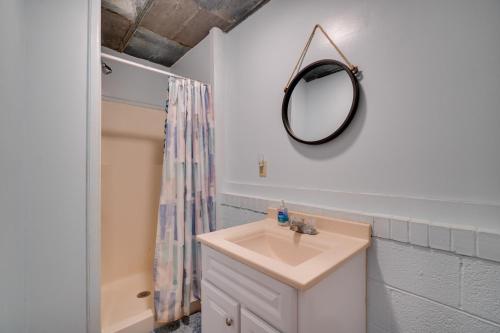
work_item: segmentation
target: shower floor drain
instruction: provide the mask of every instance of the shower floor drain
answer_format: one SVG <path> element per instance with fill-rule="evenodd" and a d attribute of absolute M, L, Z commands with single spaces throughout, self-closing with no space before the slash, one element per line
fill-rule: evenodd
<path fill-rule="evenodd" d="M 151 292 L 149 291 L 143 291 L 139 292 L 136 296 L 138 298 L 143 298 L 147 297 L 151 295 Z"/>

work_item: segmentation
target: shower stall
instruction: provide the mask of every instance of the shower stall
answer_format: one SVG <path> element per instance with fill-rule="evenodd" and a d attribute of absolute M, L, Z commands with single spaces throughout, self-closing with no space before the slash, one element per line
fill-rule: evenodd
<path fill-rule="evenodd" d="M 162 301 L 170 282 L 178 280 L 168 278 L 168 274 L 157 280 L 155 287 L 155 249 L 157 245 L 156 230 L 161 220 L 158 215 L 162 203 L 160 199 L 164 154 L 166 117 L 165 104 L 168 97 L 169 78 L 174 77 L 183 78 L 169 72 L 124 58 L 102 53 L 102 70 L 101 147 L 101 333 L 149 333 L 157 327 L 180 317 L 159 318 L 154 303 Z M 180 316 L 199 311 L 200 305 L 195 296 L 187 300 L 181 299 L 186 308 Z M 162 267 L 162 272 L 169 272 L 170 268 Z"/>
<path fill-rule="evenodd" d="M 154 330 L 153 301 L 153 278 L 152 273 L 157 215 L 161 180 L 165 112 L 116 102 L 102 101 L 102 146 L 101 169 L 102 231 L 102 266 L 101 270 L 102 290 L 101 318 L 102 324 L 102 333 L 145 333 Z"/>

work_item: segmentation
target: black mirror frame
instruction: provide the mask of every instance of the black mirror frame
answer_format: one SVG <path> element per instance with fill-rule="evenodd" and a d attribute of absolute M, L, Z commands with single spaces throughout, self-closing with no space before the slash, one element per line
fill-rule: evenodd
<path fill-rule="evenodd" d="M 342 133 L 348 126 L 354 117 L 355 113 L 356 113 L 359 99 L 359 84 L 357 78 L 349 68 L 348 66 L 341 62 L 331 59 L 323 59 L 310 64 L 304 68 L 294 77 L 285 93 L 282 104 L 282 118 L 284 126 L 288 134 L 295 140 L 301 143 L 311 145 L 319 145 L 331 141 Z M 350 110 L 344 122 L 331 134 L 323 139 L 312 141 L 306 141 L 296 136 L 290 126 L 288 114 L 288 106 L 291 95 L 295 87 L 303 77 L 305 75 L 314 68 L 324 65 L 332 65 L 332 64 L 340 67 L 347 72 L 351 81 L 353 88 L 353 98 Z"/>

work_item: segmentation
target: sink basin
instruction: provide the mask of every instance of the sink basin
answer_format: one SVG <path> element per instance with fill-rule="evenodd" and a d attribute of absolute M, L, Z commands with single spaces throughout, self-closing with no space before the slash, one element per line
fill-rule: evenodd
<path fill-rule="evenodd" d="M 277 225 L 276 220 L 272 217 L 276 216 L 276 209 L 269 209 L 269 217 L 263 220 L 196 236 L 202 245 L 210 247 L 236 260 L 291 286 L 300 289 L 306 289 L 312 286 L 341 265 L 341 264 L 361 251 L 365 250 L 370 244 L 370 224 L 342 220 L 294 212 L 289 212 L 290 216 L 315 219 L 319 233 L 315 235 L 300 234 L 286 228 Z"/>
<path fill-rule="evenodd" d="M 249 235 L 234 239 L 229 238 L 228 240 L 240 246 L 265 256 L 292 266 L 296 266 L 328 250 L 328 248 L 324 246 L 322 247 L 318 245 L 308 244 L 300 240 L 300 235 L 289 232 L 285 235 L 281 235 L 275 232 L 268 232 L 270 231 L 265 229 Z"/>

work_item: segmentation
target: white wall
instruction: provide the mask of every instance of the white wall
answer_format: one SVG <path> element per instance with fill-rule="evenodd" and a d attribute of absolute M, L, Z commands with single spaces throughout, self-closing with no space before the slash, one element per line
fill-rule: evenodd
<path fill-rule="evenodd" d="M 215 116 L 215 141 L 216 151 L 215 155 L 216 161 L 216 175 L 217 203 L 221 202 L 219 195 L 222 191 L 225 172 L 224 170 L 225 160 L 224 145 L 226 128 L 225 123 L 224 111 L 227 106 L 228 83 L 229 77 L 226 70 L 227 57 L 229 53 L 225 48 L 225 35 L 219 28 L 213 28 L 208 35 L 197 45 L 188 52 L 172 66 L 172 71 L 180 75 L 206 83 L 211 84 Z M 219 213 L 217 216 L 217 226 L 222 227 Z"/>
<path fill-rule="evenodd" d="M 172 71 L 180 75 L 206 83 L 211 84 L 213 83 L 214 59 L 213 50 L 214 38 L 213 36 L 216 29 L 215 29 L 198 44 L 177 61 L 172 67 Z"/>
<path fill-rule="evenodd" d="M 1 265 L 0 284 L 2 292 L 0 304 L 0 332 L 86 332 L 86 158 L 88 22 L 88 1 L 21 1 L 2 1 L 0 13 L 2 17 L 1 24 L 6 40 L 0 56 L 2 90 L 1 103 L 1 195 Z"/>
<path fill-rule="evenodd" d="M 373 226 L 373 244 L 368 253 L 368 333 L 418 332 L 500 332 L 500 285 L 500 161 L 496 145 L 500 140 L 499 88 L 500 84 L 500 45 L 495 43 L 500 27 L 500 2 L 492 0 L 471 3 L 465 0 L 412 1 L 382 0 L 373 1 L 349 0 L 323 1 L 273 0 L 229 33 L 215 35 L 214 56 L 215 111 L 218 116 L 216 142 L 219 208 L 218 228 L 261 220 L 268 206 L 275 206 L 280 198 L 289 200 L 291 209 L 369 223 Z M 363 71 L 360 107 L 353 123 L 337 140 L 318 147 L 304 146 L 288 138 L 282 125 L 281 106 L 284 85 L 314 23 L 322 24 L 352 61 Z M 322 58 L 339 58 L 323 39 L 315 39 L 306 63 Z M 257 159 L 262 153 L 268 161 L 268 178 L 258 178 Z"/>
<path fill-rule="evenodd" d="M 496 111 L 500 98 L 495 92 L 500 86 L 500 46 L 494 42 L 500 27 L 500 3 L 493 0 L 476 2 L 443 0 L 435 1 L 323 1 L 273 0 L 228 34 L 215 30 L 171 68 L 179 73 L 213 84 L 216 119 L 216 142 L 218 193 L 218 227 L 225 227 L 262 219 L 266 208 L 282 198 L 292 201 L 290 208 L 369 223 L 374 227 L 374 241 L 368 255 L 368 332 L 498 332 L 500 328 L 499 284 L 500 266 L 500 176 L 500 157 L 494 146 L 500 140 L 500 114 Z M 289 139 L 282 126 L 281 111 L 283 87 L 314 23 L 322 23 L 349 57 L 363 72 L 360 110 L 350 128 L 335 141 L 319 147 L 302 146 Z M 322 58 L 339 58 L 323 39 L 314 40 L 307 62 Z M 258 178 L 257 159 L 263 152 L 269 164 L 268 178 Z M 484 232 L 483 228 L 493 229 L 492 233 Z"/>
<path fill-rule="evenodd" d="M 102 96 L 104 100 L 114 101 L 139 106 L 164 110 L 166 98 L 168 97 L 168 76 L 138 68 L 109 59 L 103 59 L 106 64 L 112 68 L 113 72 L 108 75 L 101 75 L 102 81 Z M 156 64 L 102 47 L 102 52 L 161 70 L 170 71 L 170 68 Z"/>
<path fill-rule="evenodd" d="M 19 135 L 27 125 L 23 116 L 23 90 L 24 70 L 23 61 L 24 53 L 24 34 L 22 21 L 24 12 L 24 6 L 23 2 L 15 0 L 0 1 L 0 30 L 6 32 L 2 39 L 2 51 L 0 55 L 0 171 L 1 178 L 0 195 L 0 292 L 2 296 L 0 303 L 0 332 L 24 332 L 25 298 L 25 265 L 24 260 L 26 256 L 24 247 L 25 239 L 24 231 L 27 214 L 23 203 L 25 191 L 28 185 L 23 173 L 26 169 L 24 160 L 23 152 L 27 146 L 26 138 Z"/>
<path fill-rule="evenodd" d="M 222 38 L 226 52 L 225 108 L 215 110 L 225 114 L 224 165 L 224 184 L 220 189 L 225 192 L 288 200 L 323 206 L 416 218 L 500 230 L 500 155 L 498 151 L 500 116 L 498 111 L 500 79 L 500 44 L 496 42 L 500 28 L 500 2 L 493 0 L 470 1 L 462 0 L 415 1 L 379 0 L 375 1 L 329 0 L 303 1 L 273 0 Z M 315 23 L 321 23 L 353 63 L 357 64 L 363 73 L 359 110 L 352 124 L 338 139 L 319 147 L 306 146 L 295 142 L 288 137 L 282 125 L 281 112 L 283 88 L 305 42 Z M 340 58 L 323 37 L 318 35 L 304 64 L 322 58 Z M 268 161 L 268 178 L 258 178 L 257 159 L 262 153 Z"/>
<path fill-rule="evenodd" d="M 25 24 L 27 30 L 26 87 L 26 107 L 22 115 L 27 123 L 27 134 L 30 139 L 30 149 L 25 151 L 29 165 L 26 176 L 29 188 L 26 202 L 29 206 L 25 243 L 27 255 L 26 262 L 27 286 L 27 331 L 52 332 L 86 332 L 86 148 L 88 3 L 84 1 L 71 0 L 63 3 L 56 1 L 45 2 L 27 1 Z"/>

